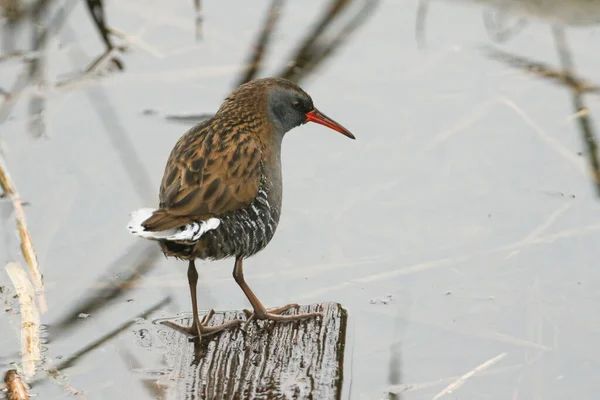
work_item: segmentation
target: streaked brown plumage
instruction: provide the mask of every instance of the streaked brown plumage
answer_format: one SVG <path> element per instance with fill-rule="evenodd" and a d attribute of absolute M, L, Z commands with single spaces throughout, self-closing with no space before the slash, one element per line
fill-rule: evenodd
<path fill-rule="evenodd" d="M 215 121 L 216 125 L 205 125 L 202 130 L 192 131 L 180 139 L 170 156 L 161 186 L 159 209 L 144 224 L 148 230 L 157 231 L 184 225 L 198 219 L 205 219 L 247 206 L 257 194 L 259 181 L 259 167 L 261 152 L 258 144 L 249 133 L 240 141 L 239 130 L 225 130 Z"/>
<path fill-rule="evenodd" d="M 215 327 L 207 326 L 208 318 L 200 322 L 197 315 L 196 292 L 197 274 L 194 259 L 217 259 L 236 257 L 234 277 L 255 309 L 251 318 L 287 321 L 316 316 L 311 314 L 289 316 L 279 315 L 296 304 L 267 311 L 247 285 L 243 277 L 242 260 L 263 249 L 275 233 L 281 210 L 282 185 L 280 155 L 283 136 L 287 131 L 308 121 L 320 123 L 353 138 L 350 132 L 315 109 L 311 97 L 291 81 L 275 78 L 254 80 L 241 86 L 226 99 L 214 117 L 193 127 L 180 138 L 171 153 L 166 166 L 159 194 L 159 210 L 138 210 L 129 227 L 133 234 L 158 241 L 165 255 L 189 260 L 188 274 L 194 314 L 194 322 L 191 328 L 176 327 L 190 334 L 210 333 L 242 323 L 238 321 Z"/>

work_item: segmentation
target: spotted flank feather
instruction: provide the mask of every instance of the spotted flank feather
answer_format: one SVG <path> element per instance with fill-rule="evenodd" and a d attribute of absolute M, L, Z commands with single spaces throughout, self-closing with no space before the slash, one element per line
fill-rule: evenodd
<path fill-rule="evenodd" d="M 193 221 L 183 226 L 159 231 L 150 231 L 145 229 L 142 223 L 152 216 L 155 209 L 147 208 L 143 208 L 133 211 L 130 215 L 130 220 L 128 226 L 130 233 L 146 239 L 157 240 L 175 241 L 196 242 L 207 232 L 215 229 L 219 226 L 221 221 L 217 218 L 210 218 L 204 221 Z"/>

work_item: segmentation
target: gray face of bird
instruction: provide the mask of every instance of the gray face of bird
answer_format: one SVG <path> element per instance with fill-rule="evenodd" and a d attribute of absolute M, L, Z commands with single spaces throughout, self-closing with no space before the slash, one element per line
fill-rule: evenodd
<path fill-rule="evenodd" d="M 292 89 L 275 87 L 271 91 L 269 95 L 268 108 L 269 115 L 271 120 L 274 124 L 278 133 L 283 135 L 292 129 L 307 122 L 307 118 L 306 114 L 314 109 L 312 100 L 307 94 L 298 92 Z"/>
<path fill-rule="evenodd" d="M 287 88 L 279 88 L 277 87 L 272 89 L 269 95 L 268 112 L 271 120 L 275 126 L 277 132 L 282 136 L 290 130 L 307 122 L 312 122 L 320 124 L 339 132 L 352 139 L 355 139 L 354 135 L 344 127 L 315 108 L 311 97 L 306 93 Z"/>

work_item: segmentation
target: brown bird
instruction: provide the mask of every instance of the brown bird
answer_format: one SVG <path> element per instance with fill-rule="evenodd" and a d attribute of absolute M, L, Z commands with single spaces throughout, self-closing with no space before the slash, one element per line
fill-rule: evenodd
<path fill-rule="evenodd" d="M 198 315 L 196 288 L 198 276 L 195 266 L 195 259 L 215 260 L 235 257 L 233 277 L 245 294 L 254 310 L 248 319 L 292 321 L 321 315 L 317 313 L 293 315 L 281 315 L 285 311 L 299 306 L 293 303 L 276 309 L 267 310 L 246 283 L 243 274 L 243 260 L 262 250 L 272 238 L 279 222 L 282 200 L 281 143 L 286 132 L 309 121 L 321 124 L 354 139 L 353 135 L 345 128 L 316 109 L 310 96 L 294 83 L 284 79 L 267 78 L 254 80 L 241 86 L 227 97 L 214 117 L 195 125 L 180 138 L 169 156 L 160 188 L 158 209 L 140 209 L 132 212 L 128 228 L 134 235 L 158 241 L 164 254 L 189 261 L 188 275 L 193 311 L 193 322 L 190 328 L 170 325 L 181 331 L 194 336 L 213 333 L 243 323 L 237 320 L 217 326 L 208 326 L 212 310 L 200 321 Z"/>

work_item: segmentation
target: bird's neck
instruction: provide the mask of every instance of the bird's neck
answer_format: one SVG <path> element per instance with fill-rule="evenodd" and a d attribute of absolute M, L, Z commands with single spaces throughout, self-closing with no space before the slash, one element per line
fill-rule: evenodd
<path fill-rule="evenodd" d="M 263 144 L 263 163 L 262 168 L 265 179 L 265 184 L 267 187 L 267 191 L 270 205 L 277 207 L 278 211 L 280 211 L 282 200 L 282 182 L 281 159 L 281 137 L 278 138 L 272 135 L 269 141 Z"/>

